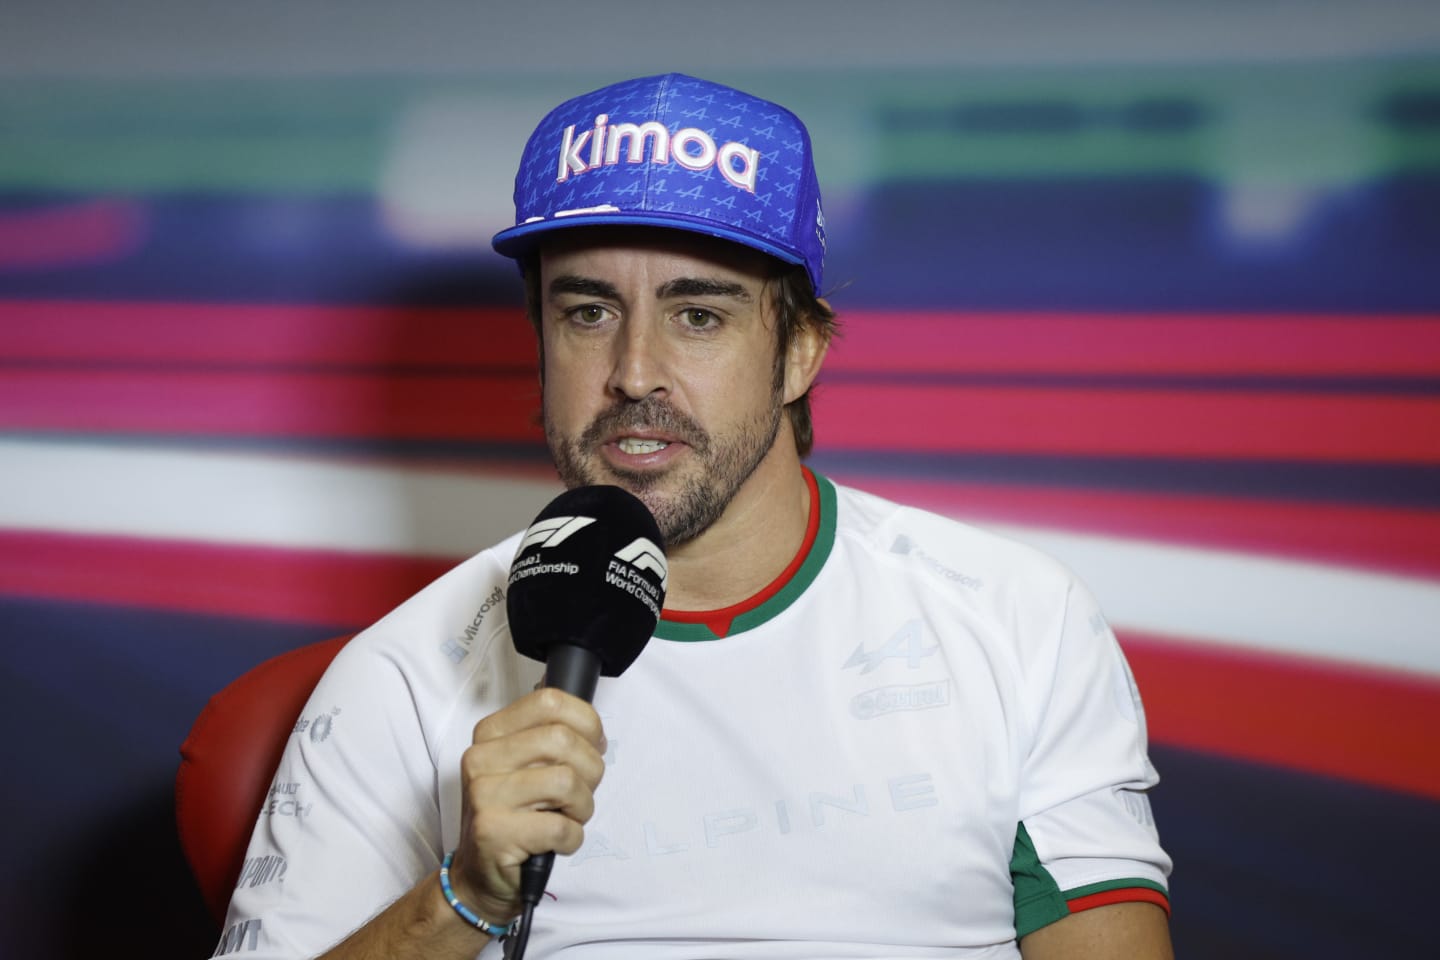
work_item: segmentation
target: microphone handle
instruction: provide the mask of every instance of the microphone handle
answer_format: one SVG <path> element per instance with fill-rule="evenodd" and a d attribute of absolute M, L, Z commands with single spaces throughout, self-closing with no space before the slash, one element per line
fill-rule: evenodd
<path fill-rule="evenodd" d="M 538 904 L 544 893 L 555 858 L 554 850 L 543 853 L 530 855 L 521 866 L 521 902 L 527 907 L 532 908 Z"/>
<path fill-rule="evenodd" d="M 566 643 L 553 645 L 547 654 L 544 686 L 555 687 L 589 702 L 593 701 L 602 664 L 598 655 L 586 648 Z"/>
<path fill-rule="evenodd" d="M 593 700 L 602 666 L 600 658 L 589 649 L 569 644 L 555 644 L 548 653 L 544 683 L 548 687 L 555 687 L 589 702 Z M 521 897 L 523 904 L 536 906 L 543 895 L 554 862 L 555 852 L 530 855 L 521 866 Z"/>

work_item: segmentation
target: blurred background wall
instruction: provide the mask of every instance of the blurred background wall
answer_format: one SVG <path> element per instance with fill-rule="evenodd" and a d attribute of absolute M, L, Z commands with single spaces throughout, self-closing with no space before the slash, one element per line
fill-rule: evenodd
<path fill-rule="evenodd" d="M 216 941 L 173 840 L 171 793 L 179 743 L 210 694 L 248 667 L 287 648 L 360 628 L 458 559 L 523 525 L 557 490 L 537 429 L 533 350 L 512 265 L 489 252 L 488 237 L 508 221 L 512 170 L 533 121 L 562 98 L 628 76 L 679 69 L 743 87 L 793 107 L 813 130 L 832 243 L 826 276 L 845 327 L 818 389 L 816 467 L 834 478 L 1020 536 L 1069 562 L 1099 595 L 1130 657 L 1148 706 L 1162 835 L 1175 856 L 1173 934 L 1184 957 L 1315 958 L 1430 954 L 1423 935 L 1440 841 L 1440 11 L 1423 2 L 1099 3 L 614 2 L 10 2 L 0 12 L 0 714 L 5 726 L 0 954 L 206 956 Z"/>

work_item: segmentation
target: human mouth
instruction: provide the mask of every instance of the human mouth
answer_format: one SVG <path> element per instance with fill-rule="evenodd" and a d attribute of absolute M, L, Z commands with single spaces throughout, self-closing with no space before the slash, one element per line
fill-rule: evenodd
<path fill-rule="evenodd" d="M 624 453 L 630 455 L 643 455 L 657 452 L 664 449 L 670 445 L 668 441 L 630 437 L 621 437 L 616 442 L 617 447 Z"/>

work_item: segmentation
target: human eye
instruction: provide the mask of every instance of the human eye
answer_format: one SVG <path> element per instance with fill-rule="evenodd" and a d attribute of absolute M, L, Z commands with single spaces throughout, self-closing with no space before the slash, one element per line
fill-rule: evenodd
<path fill-rule="evenodd" d="M 720 318 L 713 310 L 697 307 L 690 307 L 680 311 L 679 320 L 684 329 L 688 331 L 701 332 L 715 330 L 722 324 Z"/>
<path fill-rule="evenodd" d="M 594 303 L 585 303 L 567 309 L 564 315 L 567 320 L 577 326 L 584 328 L 599 326 L 612 316 L 612 312 L 602 304 Z"/>

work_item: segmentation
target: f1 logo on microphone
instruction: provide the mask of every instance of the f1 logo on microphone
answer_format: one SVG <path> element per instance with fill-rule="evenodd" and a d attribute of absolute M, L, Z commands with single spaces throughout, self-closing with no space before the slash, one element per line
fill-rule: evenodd
<path fill-rule="evenodd" d="M 647 538 L 641 537 L 615 553 L 615 558 L 630 564 L 638 570 L 648 570 L 660 576 L 662 590 L 668 588 L 668 565 L 663 551 L 653 542 Z"/>
<path fill-rule="evenodd" d="M 527 531 L 517 553 L 522 552 L 529 547 L 538 544 L 542 549 L 556 546 L 580 530 L 595 522 L 595 518 L 585 517 L 555 517 L 536 521 Z"/>

